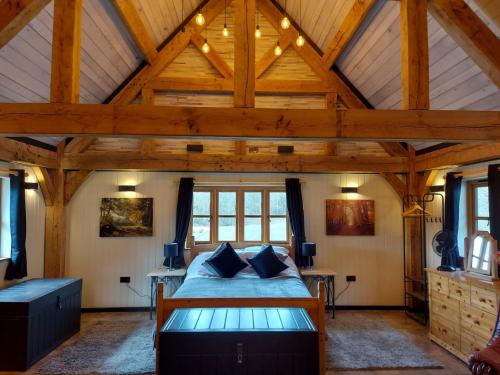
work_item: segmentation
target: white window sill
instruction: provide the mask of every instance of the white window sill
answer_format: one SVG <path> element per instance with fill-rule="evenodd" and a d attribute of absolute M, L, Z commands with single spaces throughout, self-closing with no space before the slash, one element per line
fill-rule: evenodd
<path fill-rule="evenodd" d="M 0 257 L 0 262 L 7 261 L 9 261 L 11 259 L 7 257 Z"/>

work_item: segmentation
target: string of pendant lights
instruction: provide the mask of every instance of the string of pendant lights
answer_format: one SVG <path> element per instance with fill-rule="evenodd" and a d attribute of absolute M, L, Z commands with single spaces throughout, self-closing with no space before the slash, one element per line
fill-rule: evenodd
<path fill-rule="evenodd" d="M 208 43 L 206 12 L 203 15 L 203 9 L 200 9 L 195 16 L 195 23 L 200 26 L 204 26 L 205 38 L 204 43 L 201 48 L 203 53 L 210 53 L 210 46 Z M 301 25 L 302 23 L 302 0 L 299 0 L 299 26 L 298 35 L 295 43 L 299 48 L 305 45 L 305 39 L 302 33 Z M 285 0 L 285 4 L 283 16 L 279 22 L 279 26 L 284 30 L 291 28 L 291 22 L 287 15 L 287 0 Z M 262 32 L 260 26 L 260 14 L 257 7 L 256 18 L 255 38 L 259 40 L 262 36 Z M 227 38 L 229 35 L 229 30 L 227 26 L 227 0 L 225 0 L 224 15 L 224 25 L 222 31 L 222 35 Z M 277 56 L 280 56 L 283 52 L 283 51 L 280 45 L 279 34 L 278 39 L 273 53 Z"/>

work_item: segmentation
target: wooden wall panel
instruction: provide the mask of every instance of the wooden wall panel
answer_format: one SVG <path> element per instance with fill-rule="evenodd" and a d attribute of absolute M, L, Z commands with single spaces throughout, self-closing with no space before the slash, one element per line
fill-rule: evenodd
<path fill-rule="evenodd" d="M 319 78 L 313 71 L 304 61 L 292 47 L 288 47 L 282 54 L 261 77 L 263 79 L 287 79 L 308 80 L 319 81 Z"/>
<path fill-rule="evenodd" d="M 214 77 L 218 78 L 222 78 L 222 77 L 203 55 L 194 45 L 190 44 L 180 55 L 176 57 L 172 63 L 158 76 L 163 77 L 185 77 L 206 78 L 210 78 Z"/>
<path fill-rule="evenodd" d="M 163 243 L 173 240 L 175 227 L 175 209 L 179 177 L 188 176 L 184 173 L 100 172 L 96 172 L 78 189 L 68 207 L 68 237 L 69 245 L 67 269 L 69 276 L 84 277 L 83 307 L 104 307 L 147 306 L 150 299 L 138 296 L 118 281 L 120 276 L 130 276 L 132 287 L 146 296 L 149 292 L 149 281 L 145 275 L 163 262 Z M 337 291 L 345 288 L 345 275 L 357 275 L 357 280 L 337 302 L 341 305 L 400 305 L 402 301 L 402 242 L 401 207 L 397 196 L 383 178 L 377 175 L 355 174 L 302 175 L 268 174 L 220 174 L 211 174 L 209 178 L 275 179 L 290 177 L 298 177 L 306 182 L 302 185 L 305 215 L 305 226 L 307 238 L 318 243 L 318 254 L 315 260 L 318 267 L 332 267 L 338 272 Z M 123 197 L 125 193 L 117 193 L 118 184 L 137 184 L 137 197 L 154 197 L 154 237 L 104 239 L 98 236 L 99 201 L 104 197 Z M 359 184 L 360 194 L 356 199 L 375 199 L 375 237 L 325 236 L 325 199 L 346 199 L 345 194 L 340 194 L 340 187 Z M 95 272 L 95 258 L 100 260 L 100 272 Z M 207 174 L 189 174 L 189 176 L 206 178 Z"/>

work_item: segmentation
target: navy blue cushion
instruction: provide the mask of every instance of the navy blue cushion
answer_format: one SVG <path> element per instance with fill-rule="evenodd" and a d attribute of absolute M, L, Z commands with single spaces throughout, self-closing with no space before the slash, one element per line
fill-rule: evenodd
<path fill-rule="evenodd" d="M 214 252 L 203 264 L 207 268 L 219 276 L 223 278 L 230 278 L 234 277 L 237 273 L 249 265 L 242 261 L 231 245 L 227 242 L 220 245 L 218 247 Z"/>
<path fill-rule="evenodd" d="M 261 278 L 269 278 L 273 277 L 277 275 L 284 270 L 289 267 L 281 261 L 276 254 L 272 248 L 272 246 L 267 246 L 265 248 L 252 258 L 249 258 L 248 261 L 252 266 L 257 273 Z"/>

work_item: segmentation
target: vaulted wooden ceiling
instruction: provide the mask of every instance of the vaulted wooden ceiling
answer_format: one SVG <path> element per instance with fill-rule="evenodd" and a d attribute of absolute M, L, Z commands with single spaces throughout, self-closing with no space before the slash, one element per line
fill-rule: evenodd
<path fill-rule="evenodd" d="M 352 0 L 320 0 L 316 1 L 280 0 L 279 4 L 304 31 L 318 52 L 327 61 L 358 90 L 367 103 L 377 109 L 400 109 L 401 102 L 400 1 Z M 130 32 L 120 12 L 120 3 L 135 9 L 153 47 L 161 48 L 179 26 L 201 3 L 196 0 L 133 0 L 129 1 L 83 0 L 83 18 L 80 73 L 80 103 L 102 103 L 109 99 L 151 56 Z M 492 80 L 443 28 L 430 12 L 428 16 L 430 77 L 430 109 L 500 110 L 500 90 Z M 0 102 L 48 102 L 50 97 L 52 27 L 53 23 L 53 4 L 51 0 L 38 15 L 11 40 L 0 49 Z M 191 44 L 160 73 L 156 85 L 157 93 L 153 103 L 162 105 L 233 107 L 232 91 L 221 89 L 219 93 L 187 90 L 186 80 L 194 82 L 192 86 L 215 83 L 201 79 L 223 79 L 219 69 L 199 51 L 201 41 Z M 318 82 L 322 79 L 293 48 L 289 48 L 259 77 L 266 80 L 297 79 Z M 207 35 L 212 47 L 227 66 L 234 71 L 233 17 L 234 10 L 229 0 L 226 15 L 222 12 L 209 25 Z M 262 89 L 256 100 L 256 108 L 326 108 L 325 93 L 275 94 L 272 88 Z M 498 38 L 500 34 L 500 7 L 494 5 L 499 0 L 466 0 L 468 4 Z M 278 38 L 278 32 L 258 9 L 258 20 L 264 36 L 256 42 L 256 61 L 261 62 Z M 336 154 L 386 156 L 386 150 L 376 143 L 343 142 L 336 145 Z M 84 148 L 90 151 L 141 150 L 142 142 L 136 140 L 102 139 L 95 140 Z M 149 143 L 157 149 L 172 153 L 183 152 L 186 141 L 154 140 Z M 313 147 L 296 145 L 296 153 L 330 154 L 331 142 L 316 142 Z M 206 142 L 206 150 L 229 150 L 239 147 L 235 141 Z M 347 34 L 350 27 L 355 33 L 342 50 L 331 49 L 337 37 Z M 246 142 L 246 150 L 274 150 L 274 143 L 253 144 Z M 43 137 L 37 139 L 56 146 L 62 139 L 57 137 Z M 230 29 L 230 38 L 223 38 L 220 32 L 225 21 Z M 416 150 L 433 146 L 432 142 L 414 142 Z M 174 84 L 179 86 L 171 91 Z M 143 100 L 139 97 L 134 102 Z"/>

